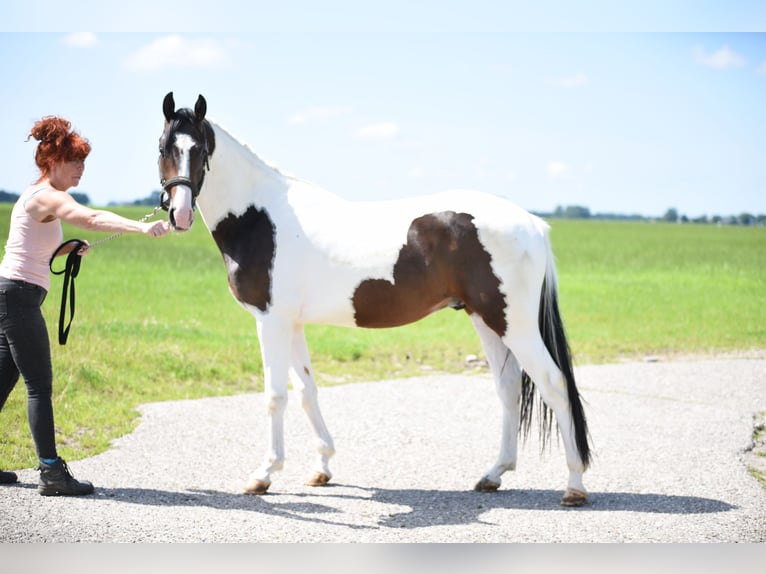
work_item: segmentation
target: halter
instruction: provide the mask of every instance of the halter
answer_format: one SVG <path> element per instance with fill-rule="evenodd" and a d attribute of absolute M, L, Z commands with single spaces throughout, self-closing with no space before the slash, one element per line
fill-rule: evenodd
<path fill-rule="evenodd" d="M 200 188 L 204 180 L 204 176 L 198 187 L 191 179 L 183 176 L 176 176 L 168 179 L 161 178 L 160 181 L 162 188 L 162 192 L 160 198 L 160 207 L 165 211 L 169 211 L 170 196 L 169 189 L 174 186 L 179 185 L 186 185 L 192 190 L 192 208 L 196 208 L 196 200 L 200 192 Z"/>

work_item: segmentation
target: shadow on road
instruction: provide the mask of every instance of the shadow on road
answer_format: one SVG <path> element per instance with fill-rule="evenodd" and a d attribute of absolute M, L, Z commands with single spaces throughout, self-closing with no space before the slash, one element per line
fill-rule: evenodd
<path fill-rule="evenodd" d="M 504 490 L 489 494 L 470 491 L 447 491 L 416 489 L 386 489 L 358 487 L 351 485 L 329 485 L 310 493 L 272 493 L 262 496 L 254 496 L 211 490 L 170 491 L 141 488 L 98 488 L 95 496 L 87 497 L 95 503 L 106 500 L 150 506 L 200 506 L 221 510 L 244 510 L 297 520 L 365 529 L 375 526 L 348 523 L 349 513 L 344 507 L 343 501 L 368 501 L 378 504 L 370 509 L 370 515 L 378 514 L 377 527 L 416 528 L 443 525 L 482 523 L 482 515 L 493 510 L 513 510 L 575 512 L 627 512 L 669 514 L 703 514 L 727 512 L 737 507 L 719 500 L 690 496 L 643 493 L 609 492 L 591 492 L 589 504 L 580 508 L 568 508 L 558 505 L 562 492 L 555 490 Z"/>

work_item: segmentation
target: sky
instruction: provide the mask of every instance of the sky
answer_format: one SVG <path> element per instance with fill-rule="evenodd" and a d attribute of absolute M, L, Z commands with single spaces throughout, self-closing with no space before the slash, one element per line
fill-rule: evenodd
<path fill-rule="evenodd" d="M 57 3 L 41 0 L 6 5 L 0 28 L 0 189 L 20 193 L 37 178 L 34 140 L 25 141 L 34 121 L 45 115 L 65 116 L 93 145 L 78 191 L 88 195 L 95 206 L 139 199 L 158 189 L 157 144 L 163 126 L 162 99 L 171 90 L 178 105 L 192 108 L 199 93 L 207 98 L 208 115 L 248 144 L 263 160 L 350 200 L 391 199 L 457 188 L 474 188 L 505 197 L 531 211 L 551 212 L 559 205 L 582 205 L 594 212 L 661 216 L 671 207 L 688 216 L 766 213 L 766 6 L 762 2 L 691 0 L 561 3 L 388 1 L 384 3 L 218 1 L 213 14 L 209 2 L 189 0 L 173 11 L 166 4 L 137 0 L 104 16 L 102 2 Z"/>

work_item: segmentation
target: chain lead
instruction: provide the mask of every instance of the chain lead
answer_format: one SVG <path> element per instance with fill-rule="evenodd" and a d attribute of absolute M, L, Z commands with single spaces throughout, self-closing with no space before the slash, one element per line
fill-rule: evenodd
<path fill-rule="evenodd" d="M 92 248 L 123 235 L 123 232 L 117 232 L 105 238 L 95 242 L 89 244 L 89 249 L 93 249 Z M 161 208 L 161 206 L 156 206 L 152 212 L 146 215 L 139 220 L 140 223 L 144 223 L 156 215 Z"/>

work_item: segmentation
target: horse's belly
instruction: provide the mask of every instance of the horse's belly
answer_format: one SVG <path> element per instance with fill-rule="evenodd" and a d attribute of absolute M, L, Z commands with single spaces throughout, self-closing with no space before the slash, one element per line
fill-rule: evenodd
<path fill-rule="evenodd" d="M 390 328 L 406 325 L 417 321 L 429 315 L 454 303 L 451 298 L 441 300 L 435 303 L 426 303 L 420 298 L 405 300 L 390 296 L 384 291 L 372 295 L 363 302 L 357 299 L 354 305 L 341 309 L 318 306 L 310 309 L 306 307 L 301 315 L 301 322 L 305 324 L 321 324 L 348 327 L 377 328 Z"/>

